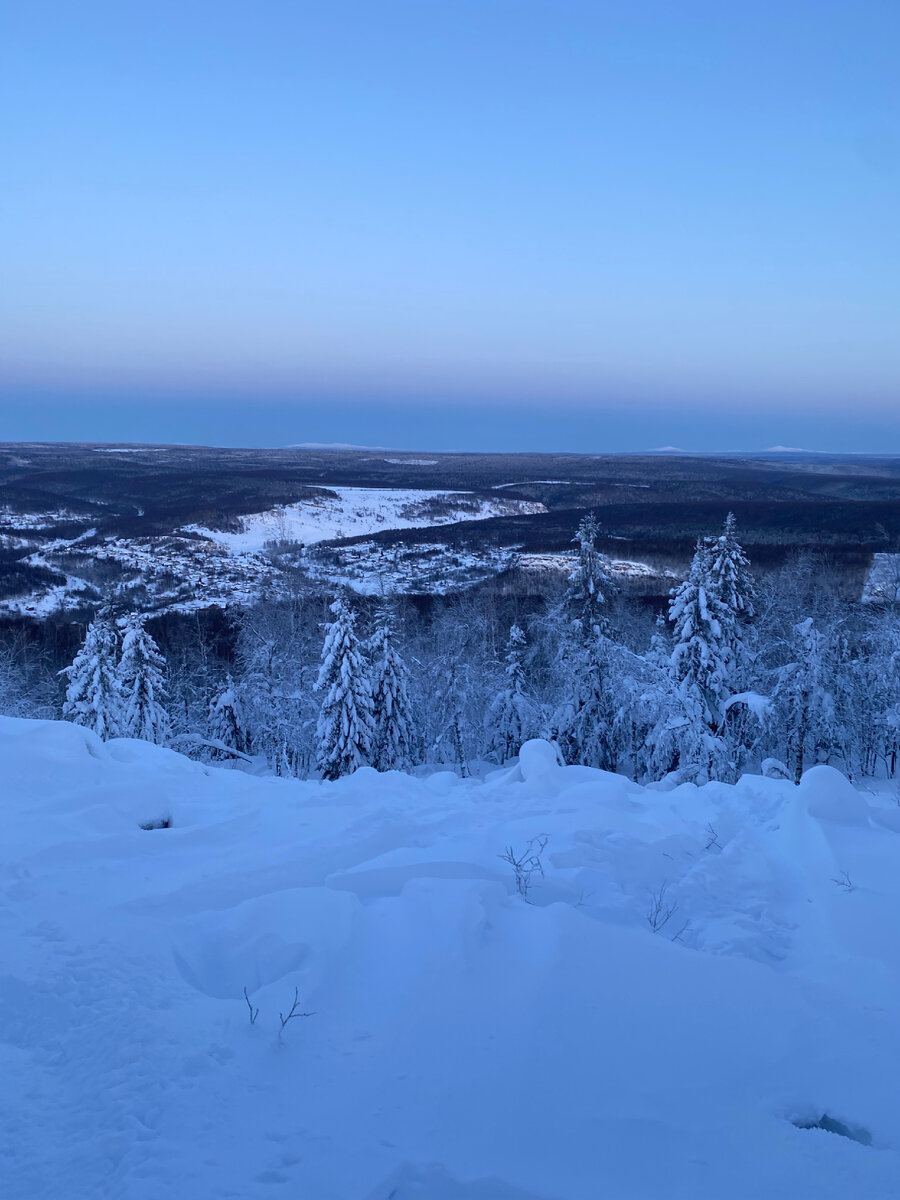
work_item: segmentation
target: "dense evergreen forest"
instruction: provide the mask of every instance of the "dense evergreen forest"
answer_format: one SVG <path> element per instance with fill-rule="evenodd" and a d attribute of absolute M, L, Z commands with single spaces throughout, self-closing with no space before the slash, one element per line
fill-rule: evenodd
<path fill-rule="evenodd" d="M 82 645 L 7 633 L 0 657 L 0 700 L 4 712 L 19 716 L 68 718 L 105 736 L 130 736 L 168 745 L 203 760 L 292 776 L 337 778 L 366 764 L 385 771 L 440 763 L 464 775 L 513 758 L 523 742 L 537 735 L 555 740 L 565 761 L 621 772 L 639 781 L 733 779 L 754 770 L 798 780 L 805 766 L 829 762 L 852 776 L 895 775 L 900 734 L 900 617 L 895 606 L 851 603 L 815 556 L 799 556 L 774 571 L 753 572 L 730 515 L 720 533 L 698 539 L 689 573 L 661 611 L 618 593 L 607 570 L 597 520 L 589 514 L 577 526 L 575 568 L 568 580 L 539 597 L 510 597 L 485 587 L 438 598 L 397 596 L 380 599 L 324 594 L 298 575 L 288 596 L 222 614 L 151 619 L 124 610 L 113 592 L 86 628 Z"/>

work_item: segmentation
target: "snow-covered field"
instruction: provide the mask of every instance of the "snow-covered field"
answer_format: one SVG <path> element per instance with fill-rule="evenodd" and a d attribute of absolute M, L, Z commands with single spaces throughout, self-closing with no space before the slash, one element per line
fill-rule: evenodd
<path fill-rule="evenodd" d="M 257 553 L 270 541 L 286 541 L 306 544 L 365 535 L 381 530 L 394 530 L 436 526 L 513 514 L 543 513 L 547 511 L 542 503 L 518 500 L 480 499 L 466 493 L 426 490 L 331 487 L 337 498 L 323 497 L 315 501 L 304 501 L 240 518 L 241 531 L 236 533 L 218 531 L 195 525 L 186 527 L 187 531 L 199 534 L 239 554 Z"/>
<path fill-rule="evenodd" d="M 0 984 L 0 1195 L 11 1200 L 200 1200 L 275 1197 L 346 1200 L 883 1200 L 900 1196 L 900 1025 L 896 1013 L 900 988 L 900 813 L 893 795 L 858 791 L 828 767 L 813 768 L 799 786 L 750 776 L 737 785 L 644 789 L 592 769 L 558 766 L 547 743 L 527 743 L 518 763 L 477 781 L 442 773 L 423 779 L 364 770 L 334 785 L 261 778 L 201 765 L 141 742 L 102 742 L 77 726 L 0 718 L 4 810 L 0 884 L 3 960 Z M 502 854 L 520 858 L 530 847 L 543 866 L 524 899 Z M 279 1031 L 296 993 L 303 1012 Z"/>

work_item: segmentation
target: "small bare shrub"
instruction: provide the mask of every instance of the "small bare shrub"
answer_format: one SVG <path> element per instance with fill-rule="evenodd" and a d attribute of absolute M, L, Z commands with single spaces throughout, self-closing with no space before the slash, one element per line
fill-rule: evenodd
<path fill-rule="evenodd" d="M 530 839 L 522 853 L 517 855 L 511 845 L 499 857 L 513 868 L 517 893 L 530 903 L 529 892 L 536 877 L 544 878 L 544 873 L 541 856 L 548 842 L 548 836 L 542 836 Z"/>
<path fill-rule="evenodd" d="M 648 923 L 653 933 L 658 933 L 665 927 L 677 910 L 677 904 L 669 900 L 668 896 L 669 884 L 665 879 L 658 888 L 651 892 L 646 917 Z"/>

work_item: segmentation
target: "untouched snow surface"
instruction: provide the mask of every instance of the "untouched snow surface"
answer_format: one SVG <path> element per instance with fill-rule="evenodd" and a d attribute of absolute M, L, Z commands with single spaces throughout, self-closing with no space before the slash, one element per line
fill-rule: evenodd
<path fill-rule="evenodd" d="M 736 785 L 644 789 L 593 769 L 560 766 L 547 743 L 527 743 L 518 763 L 477 781 L 442 772 L 423 780 L 365 769 L 335 784 L 262 779 L 194 763 L 172 752 L 125 739 L 104 744 L 74 725 L 0 719 L 4 819 L 0 863 L 0 1096 L 0 1194 L 7 1200 L 210 1200 L 215 1197 L 367 1200 L 885 1200 L 900 1195 L 899 812 L 893 800 L 858 791 L 827 766 L 811 769 L 800 786 L 753 776 Z M 535 852 L 548 839 L 526 901 L 501 853 Z M 303 1012 L 278 1034 L 297 987 Z M 250 1024 L 244 988 L 259 1016 Z M 167 818 L 171 828 L 140 829 Z"/>
<path fill-rule="evenodd" d="M 467 493 L 430 490 L 330 487 L 338 499 L 326 497 L 277 507 L 273 510 L 241 517 L 242 532 L 228 533 L 196 525 L 185 526 L 186 531 L 197 533 L 237 553 L 257 553 L 270 541 L 290 541 L 308 544 L 369 534 L 378 530 L 391 530 L 435 526 L 512 514 L 540 513 L 548 511 L 542 503 L 510 499 L 480 499 Z"/>

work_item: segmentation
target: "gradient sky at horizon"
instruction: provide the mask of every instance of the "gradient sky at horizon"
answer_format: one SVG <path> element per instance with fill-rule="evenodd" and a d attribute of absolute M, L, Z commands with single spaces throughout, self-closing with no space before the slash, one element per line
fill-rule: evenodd
<path fill-rule="evenodd" d="M 443 449 L 751 449 L 778 443 L 834 450 L 900 450 L 900 71 L 900 8 L 895 1 L 609 2 L 447 0 L 138 4 L 34 2 L 8 7 L 0 23 L 3 187 L 0 193 L 0 439 L 150 440 L 256 445 L 326 440 Z"/>

